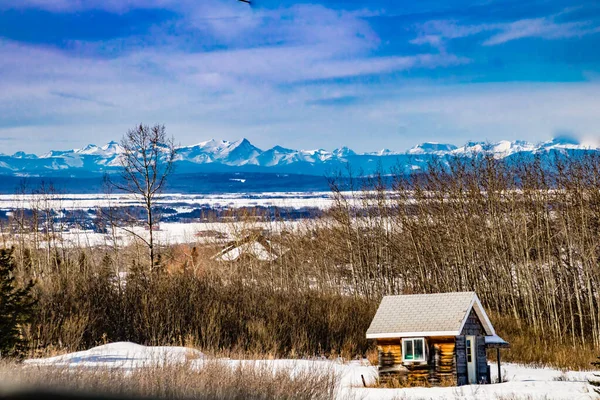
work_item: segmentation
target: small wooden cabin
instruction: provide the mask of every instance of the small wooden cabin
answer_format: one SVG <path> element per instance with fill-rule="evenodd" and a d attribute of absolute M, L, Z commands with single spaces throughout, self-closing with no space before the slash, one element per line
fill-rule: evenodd
<path fill-rule="evenodd" d="M 488 366 L 486 353 L 488 348 L 498 348 L 498 371 L 500 377 L 500 347 L 509 347 L 508 343 L 496 335 L 495 331 L 475 292 L 446 293 L 388 296 L 384 297 L 368 330 L 366 338 L 375 340 L 379 353 L 379 379 L 384 383 L 394 378 L 405 384 L 412 385 L 458 385 L 490 383 L 490 370 Z"/>

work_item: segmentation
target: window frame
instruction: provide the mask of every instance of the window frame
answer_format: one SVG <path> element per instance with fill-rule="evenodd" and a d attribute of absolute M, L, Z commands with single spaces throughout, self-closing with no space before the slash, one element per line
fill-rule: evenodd
<path fill-rule="evenodd" d="M 472 352 L 471 339 L 465 339 L 466 349 L 466 353 L 467 363 L 469 363 L 473 362 L 473 356 Z"/>
<path fill-rule="evenodd" d="M 402 363 L 427 363 L 427 350 L 426 341 L 425 337 L 412 337 L 410 338 L 402 338 L 401 346 L 402 352 Z M 415 341 L 421 341 L 423 346 L 422 357 L 418 359 L 414 359 Z M 413 354 L 413 359 L 406 359 L 405 342 L 412 342 Z"/>

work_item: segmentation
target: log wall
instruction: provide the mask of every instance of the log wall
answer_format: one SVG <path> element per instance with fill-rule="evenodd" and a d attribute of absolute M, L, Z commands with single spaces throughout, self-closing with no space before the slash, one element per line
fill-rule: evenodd
<path fill-rule="evenodd" d="M 378 339 L 377 344 L 379 356 L 379 367 L 381 368 L 392 367 L 396 365 L 402 364 L 402 358 L 401 339 Z"/>
<path fill-rule="evenodd" d="M 457 373 L 455 365 L 455 337 L 442 338 L 437 337 L 433 338 L 426 338 L 426 343 L 428 358 L 426 363 L 412 363 L 402 364 L 402 355 L 401 338 L 395 339 L 381 339 L 377 340 L 377 344 L 379 353 L 379 374 L 380 382 L 385 385 L 393 380 L 397 380 L 399 384 L 409 386 L 427 386 L 456 385 L 456 381 Z"/>

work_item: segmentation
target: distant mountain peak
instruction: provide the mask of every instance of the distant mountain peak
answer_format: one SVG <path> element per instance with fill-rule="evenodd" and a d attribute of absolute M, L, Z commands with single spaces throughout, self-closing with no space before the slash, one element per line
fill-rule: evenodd
<path fill-rule="evenodd" d="M 400 153 L 391 150 L 387 148 L 385 148 L 375 152 L 366 153 L 364 153 L 368 155 L 379 156 L 383 156 L 396 155 Z"/>
<path fill-rule="evenodd" d="M 386 168 L 399 167 L 408 173 L 425 169 L 431 157 L 419 157 L 425 155 L 442 159 L 454 156 L 472 156 L 484 151 L 492 153 L 495 158 L 502 159 L 519 154 L 545 154 L 556 151 L 565 154 L 574 154 L 578 151 L 600 151 L 597 145 L 583 145 L 570 136 L 561 136 L 536 145 L 522 140 L 502 140 L 497 142 L 471 141 L 460 147 L 449 144 L 433 142 L 422 143 L 404 152 L 397 152 L 387 149 L 371 153 L 357 153 L 344 145 L 330 152 L 324 149 L 304 150 L 296 150 L 278 146 L 263 151 L 245 138 L 233 141 L 211 139 L 191 146 L 182 146 L 177 148 L 176 163 L 182 162 L 180 171 L 230 171 L 233 167 L 240 171 L 266 171 L 305 174 L 318 174 L 344 167 L 349 163 L 355 170 L 362 170 L 368 173 L 379 167 Z M 53 150 L 39 157 L 21 152 L 11 155 L 0 155 L 1 171 L 11 174 L 27 174 L 78 173 L 95 174 L 120 168 L 120 156 L 123 150 L 118 142 L 112 141 L 100 147 L 91 143 L 82 149 L 61 151 Z"/>
<path fill-rule="evenodd" d="M 347 157 L 356 155 L 357 153 L 355 152 L 351 149 L 345 146 L 338 148 L 333 151 L 332 154 L 337 157 Z"/>
<path fill-rule="evenodd" d="M 13 158 L 22 159 L 34 159 L 38 158 L 37 155 L 33 154 L 30 154 L 23 151 L 18 151 L 12 155 Z"/>
<path fill-rule="evenodd" d="M 439 154 L 441 153 L 446 154 L 457 149 L 457 146 L 450 144 L 446 144 L 435 142 L 424 142 L 408 150 L 406 154 L 415 154 L 413 155 L 422 154 Z"/>
<path fill-rule="evenodd" d="M 577 138 L 569 134 L 559 134 L 547 143 L 551 143 L 557 145 L 574 145 L 576 146 L 581 144 L 580 140 Z"/>
<path fill-rule="evenodd" d="M 560 136 L 556 137 L 549 141 L 543 142 L 540 146 L 541 149 L 545 150 L 558 149 L 556 150 L 563 149 L 567 149 L 590 148 L 590 146 L 582 145 L 578 139 L 565 135 Z"/>
<path fill-rule="evenodd" d="M 282 147 L 282 146 L 277 145 L 270 149 L 270 150 L 278 153 L 282 153 L 287 154 L 293 153 L 296 151 L 291 149 Z"/>

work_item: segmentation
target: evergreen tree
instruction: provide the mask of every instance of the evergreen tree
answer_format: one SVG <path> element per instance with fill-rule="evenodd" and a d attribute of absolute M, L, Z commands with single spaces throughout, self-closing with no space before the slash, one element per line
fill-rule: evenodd
<path fill-rule="evenodd" d="M 18 287 L 14 274 L 15 266 L 12 249 L 0 249 L 0 357 L 13 356 L 19 355 L 26 348 L 26 342 L 22 339 L 21 329 L 31 318 L 35 302 L 32 295 L 33 282 L 31 281 L 23 287 Z"/>

